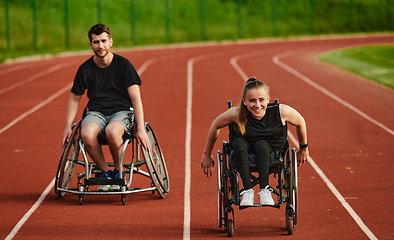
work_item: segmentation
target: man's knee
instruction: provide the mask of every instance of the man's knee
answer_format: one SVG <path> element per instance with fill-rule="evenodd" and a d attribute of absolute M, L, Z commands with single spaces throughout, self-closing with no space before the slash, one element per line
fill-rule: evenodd
<path fill-rule="evenodd" d="M 81 129 L 81 137 L 84 144 L 89 145 L 97 141 L 98 136 L 100 136 L 102 132 L 102 131 L 98 125 L 94 123 L 88 122 L 83 125 Z"/>
<path fill-rule="evenodd" d="M 118 122 L 112 122 L 106 127 L 105 131 L 106 135 L 108 141 L 111 142 L 121 141 L 125 130 L 122 124 Z"/>

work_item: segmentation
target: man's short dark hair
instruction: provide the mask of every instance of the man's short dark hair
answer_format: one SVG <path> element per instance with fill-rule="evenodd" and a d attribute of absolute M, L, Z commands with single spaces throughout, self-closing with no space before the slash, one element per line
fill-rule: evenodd
<path fill-rule="evenodd" d="M 88 33 L 88 36 L 91 43 L 92 41 L 92 34 L 97 35 L 99 35 L 105 32 L 107 33 L 109 38 L 111 38 L 111 32 L 109 28 L 106 25 L 102 24 L 97 24 L 93 26 L 92 26 Z"/>

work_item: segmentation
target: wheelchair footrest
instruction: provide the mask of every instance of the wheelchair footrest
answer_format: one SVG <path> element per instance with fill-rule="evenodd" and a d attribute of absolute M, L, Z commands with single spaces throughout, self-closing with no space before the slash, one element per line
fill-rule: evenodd
<path fill-rule="evenodd" d="M 126 184 L 125 179 L 118 178 L 114 179 L 103 178 L 101 177 L 95 177 L 97 178 L 84 179 L 85 185 L 85 186 L 96 185 L 116 185 L 125 186 Z"/>
<path fill-rule="evenodd" d="M 259 203 L 254 203 L 253 206 L 239 206 L 239 208 L 240 210 L 252 207 L 272 207 L 280 209 L 280 204 L 268 205 L 263 205 Z"/>

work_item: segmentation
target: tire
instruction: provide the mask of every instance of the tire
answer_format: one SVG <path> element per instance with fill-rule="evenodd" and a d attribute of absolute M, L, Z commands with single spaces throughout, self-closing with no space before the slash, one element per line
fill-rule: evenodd
<path fill-rule="evenodd" d="M 170 189 L 170 184 L 167 170 L 165 162 L 164 157 L 159 144 L 151 126 L 146 122 L 146 131 L 148 135 L 152 149 L 150 152 L 147 151 L 141 146 L 145 159 L 147 167 L 152 179 L 152 181 L 157 189 L 157 191 L 161 198 L 165 198 Z"/>
<path fill-rule="evenodd" d="M 293 152 L 292 150 L 294 156 L 293 158 L 291 171 L 292 173 L 292 204 L 294 208 L 294 212 L 293 221 L 294 226 L 297 225 L 298 213 L 298 179 L 297 162 L 296 153 L 294 149 Z"/>
<path fill-rule="evenodd" d="M 79 135 L 80 131 L 79 132 L 81 121 L 79 121 L 74 127 L 73 125 L 73 130 L 69 140 L 65 145 L 65 149 L 62 154 L 62 158 L 59 164 L 59 169 L 55 185 L 56 189 L 59 188 L 64 189 L 68 189 L 70 183 L 74 173 L 77 160 L 78 160 L 79 152 L 80 150 L 78 142 L 80 137 Z M 62 199 L 66 192 L 57 190 L 58 199 Z"/>
<path fill-rule="evenodd" d="M 233 219 L 228 219 L 227 222 L 227 236 L 229 237 L 233 237 L 234 235 L 234 223 Z"/>

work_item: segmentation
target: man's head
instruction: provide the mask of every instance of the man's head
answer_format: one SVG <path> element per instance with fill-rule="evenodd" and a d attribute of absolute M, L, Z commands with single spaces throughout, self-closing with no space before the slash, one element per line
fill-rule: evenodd
<path fill-rule="evenodd" d="M 102 24 L 95 24 L 97 25 L 92 26 L 88 33 L 88 36 L 91 43 L 92 41 L 92 35 L 99 35 L 105 32 L 106 33 L 108 34 L 108 39 L 111 39 L 111 31 L 106 25 Z"/>
<path fill-rule="evenodd" d="M 97 57 L 104 59 L 108 54 L 112 45 L 113 41 L 111 37 L 111 32 L 108 27 L 102 24 L 98 24 L 94 26 L 89 30 L 88 36 L 90 40 L 89 44 L 91 48 L 94 52 Z"/>

